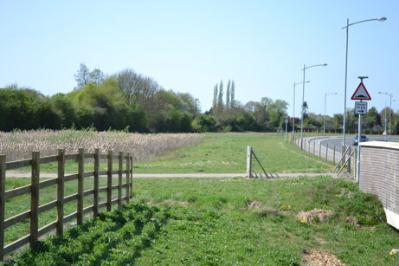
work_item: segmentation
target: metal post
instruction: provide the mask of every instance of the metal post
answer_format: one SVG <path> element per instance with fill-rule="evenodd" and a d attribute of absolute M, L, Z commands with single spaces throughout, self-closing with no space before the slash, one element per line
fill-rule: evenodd
<path fill-rule="evenodd" d="M 296 85 L 294 81 L 293 88 L 293 109 L 292 124 L 292 136 L 294 136 L 295 128 L 295 87 Z"/>
<path fill-rule="evenodd" d="M 387 141 L 388 140 L 387 135 L 388 137 L 387 126 L 387 102 L 385 99 L 385 103 L 384 118 L 384 125 L 385 137 L 385 141 Z"/>
<path fill-rule="evenodd" d="M 392 99 L 393 95 L 391 93 L 390 96 L 390 115 L 389 119 L 390 123 L 388 125 L 388 130 L 391 134 L 392 133 L 391 129 L 392 117 L 393 112 L 392 107 Z"/>
<path fill-rule="evenodd" d="M 319 142 L 319 158 L 321 158 L 321 142 Z"/>
<path fill-rule="evenodd" d="M 288 117 L 285 117 L 285 138 L 287 141 L 288 137 Z"/>
<path fill-rule="evenodd" d="M 324 113 L 323 120 L 324 124 L 323 122 L 324 126 L 324 134 L 326 134 L 326 112 L 327 108 L 326 107 L 327 97 L 327 93 L 325 93 L 324 96 Z"/>
<path fill-rule="evenodd" d="M 347 148 L 348 152 L 347 157 L 348 155 L 348 161 L 347 165 L 348 169 L 347 169 L 350 174 L 352 173 L 352 158 L 351 153 L 352 155 L 352 150 L 351 146 L 348 146 Z"/>
<path fill-rule="evenodd" d="M 349 18 L 347 18 L 346 35 L 346 47 L 345 66 L 345 78 L 344 97 L 344 103 L 343 122 L 343 129 L 342 134 L 343 132 L 343 147 L 345 147 L 346 139 L 346 113 L 347 95 L 347 81 L 348 63 L 348 52 L 349 34 Z"/>
<path fill-rule="evenodd" d="M 250 178 L 252 177 L 252 148 L 251 146 L 247 146 L 247 177 Z"/>
<path fill-rule="evenodd" d="M 316 139 L 314 139 L 313 144 L 313 155 L 315 155 L 315 144 L 316 146 L 315 142 L 316 144 Z"/>
<path fill-rule="evenodd" d="M 388 132 L 391 133 L 391 124 L 392 120 L 391 122 L 392 118 L 392 97 L 393 95 L 391 94 L 389 95 L 390 99 L 390 108 L 389 121 L 388 128 Z"/>
<path fill-rule="evenodd" d="M 359 181 L 360 171 L 360 145 L 361 127 L 361 114 L 359 114 L 358 117 L 358 139 L 356 157 L 356 181 Z"/>
<path fill-rule="evenodd" d="M 302 109 L 301 120 L 301 150 L 303 150 L 303 134 L 304 118 L 304 102 L 305 86 L 305 79 L 306 65 L 304 65 L 303 70 L 303 83 L 302 100 Z"/>
<path fill-rule="evenodd" d="M 334 144 L 333 151 L 333 162 L 335 165 L 336 162 L 336 158 L 335 160 L 336 156 L 335 158 L 336 152 L 336 147 Z"/>

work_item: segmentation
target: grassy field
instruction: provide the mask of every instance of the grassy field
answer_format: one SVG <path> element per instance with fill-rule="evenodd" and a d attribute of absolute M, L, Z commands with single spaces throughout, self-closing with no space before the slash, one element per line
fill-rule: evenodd
<path fill-rule="evenodd" d="M 148 265 L 299 265 L 305 253 L 315 250 L 321 250 L 333 255 L 348 265 L 399 265 L 399 256 L 389 256 L 390 249 L 399 247 L 399 239 L 397 231 L 385 224 L 382 207 L 374 197 L 358 192 L 357 185 L 348 181 L 331 179 L 326 177 L 313 178 L 269 180 L 221 179 L 171 179 L 165 180 L 153 179 L 149 180 L 139 179 L 135 180 L 135 202 L 120 210 L 102 216 L 97 220 L 88 222 L 78 229 L 69 231 L 64 239 L 53 239 L 45 241 L 37 252 L 26 252 L 11 262 L 20 265 L 100 265 L 127 265 L 131 264 Z M 315 208 L 321 209 L 329 212 L 331 216 L 325 219 L 312 219 L 310 223 L 305 223 L 297 218 L 297 214 L 302 211 L 308 211 Z"/>
<path fill-rule="evenodd" d="M 285 141 L 281 135 L 268 133 L 209 133 L 201 135 L 201 143 L 186 146 L 169 151 L 155 157 L 149 161 L 134 160 L 134 173 L 244 173 L 246 170 L 246 149 L 247 145 L 251 145 L 254 149 L 258 158 L 268 172 L 307 173 L 324 173 L 333 171 L 333 165 L 329 162 L 324 161 L 319 158 L 306 153 L 301 152 L 297 146 Z M 57 169 L 57 163 L 50 163 L 41 165 L 41 171 L 49 173 L 56 173 Z M 65 165 L 65 171 L 68 173 L 77 173 L 77 163 L 72 161 L 67 161 Z M 85 166 L 87 171 L 93 171 L 93 163 L 87 162 Z M 99 167 L 106 169 L 107 165 L 104 160 Z M 258 165 L 254 162 L 254 169 L 259 172 L 261 171 Z M 22 168 L 20 171 L 30 173 L 30 168 Z M 112 168 L 117 169 L 117 162 L 114 163 Z"/>
<path fill-rule="evenodd" d="M 5 206 L 5 218 L 8 218 L 30 209 L 30 195 L 26 194 L 7 200 Z M 22 222 L 7 228 L 5 232 L 5 240 L 7 244 L 29 233 L 29 219 L 27 219 Z M 51 201 L 56 200 L 56 186 L 54 185 L 40 190 L 39 204 L 42 205 Z M 56 208 L 39 214 L 39 227 L 41 227 L 56 220 L 57 217 Z M 29 184 L 31 180 L 28 178 L 6 178 L 6 190 L 23 186 Z M 66 196 L 76 193 L 78 191 L 77 186 L 77 180 L 65 182 L 64 194 Z M 75 200 L 64 204 L 64 214 L 65 216 L 77 210 L 77 201 Z M 84 178 L 84 190 L 93 189 L 93 177 Z M 86 196 L 88 197 L 84 197 L 84 208 L 93 204 L 92 197 Z M 107 178 L 104 176 L 99 177 L 99 186 L 106 186 L 107 182 Z M 106 202 L 106 192 L 101 192 L 99 195 L 99 202 Z M 118 180 L 114 176 L 113 181 L 113 185 L 118 184 Z M 117 190 L 113 190 L 113 198 L 117 198 Z M 125 189 L 122 189 L 122 197 L 125 197 Z M 91 216 L 85 216 L 85 220 L 89 220 Z M 101 208 L 103 212 L 106 208 Z M 123 183 L 127 181 L 124 178 Z"/>
<path fill-rule="evenodd" d="M 265 133 L 212 133 L 206 134 L 201 143 L 196 145 L 175 150 L 158 157 L 152 161 L 143 163 L 139 162 L 134 165 L 134 171 L 137 173 L 221 173 L 244 173 L 246 170 L 246 149 L 247 145 L 251 145 L 254 149 L 258 157 L 268 172 L 314 172 L 319 173 L 332 171 L 332 165 L 306 153 L 301 152 L 299 148 L 285 141 L 281 135 Z"/>

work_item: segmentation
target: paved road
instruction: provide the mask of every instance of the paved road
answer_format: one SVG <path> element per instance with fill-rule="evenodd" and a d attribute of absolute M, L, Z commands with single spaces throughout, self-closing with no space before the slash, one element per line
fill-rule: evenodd
<path fill-rule="evenodd" d="M 326 146 L 328 142 L 328 147 L 333 147 L 334 145 L 337 147 L 341 147 L 343 142 L 342 139 L 342 135 L 337 135 L 339 136 L 329 137 L 325 137 L 325 139 L 321 140 L 321 145 Z M 385 140 L 385 136 L 379 135 L 367 135 L 370 141 L 383 141 Z M 347 135 L 346 141 L 345 141 L 347 146 L 353 145 L 353 137 L 356 135 Z M 389 140 L 390 141 L 394 141 L 398 142 L 399 140 L 399 135 L 394 135 L 396 136 L 388 136 Z"/>

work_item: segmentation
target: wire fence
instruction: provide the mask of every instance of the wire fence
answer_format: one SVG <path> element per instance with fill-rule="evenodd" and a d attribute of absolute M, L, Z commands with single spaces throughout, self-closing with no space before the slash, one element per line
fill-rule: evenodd
<path fill-rule="evenodd" d="M 338 172 L 342 167 L 346 167 L 346 172 L 352 175 L 355 171 L 355 153 L 351 152 L 353 148 L 347 145 L 345 146 L 332 144 L 326 139 L 331 138 L 328 136 L 312 136 L 308 137 L 303 137 L 302 148 L 303 151 L 318 157 L 326 161 L 333 163 L 336 167 L 336 172 Z M 301 148 L 301 139 L 299 134 L 291 134 L 290 138 L 290 142 Z M 351 158 L 347 158 L 348 155 Z"/>

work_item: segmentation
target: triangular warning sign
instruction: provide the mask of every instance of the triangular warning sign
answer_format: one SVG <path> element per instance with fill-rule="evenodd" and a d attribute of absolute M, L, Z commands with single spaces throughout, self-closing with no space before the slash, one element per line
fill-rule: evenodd
<path fill-rule="evenodd" d="M 371 100 L 371 97 L 362 81 L 357 88 L 351 98 L 353 100 Z"/>

